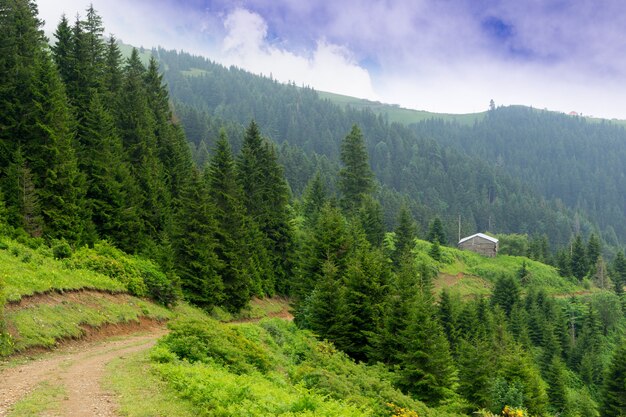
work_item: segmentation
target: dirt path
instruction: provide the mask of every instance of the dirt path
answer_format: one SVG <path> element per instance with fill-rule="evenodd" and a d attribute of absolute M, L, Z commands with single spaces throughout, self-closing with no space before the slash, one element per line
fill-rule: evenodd
<path fill-rule="evenodd" d="M 0 368 L 0 417 L 6 416 L 10 412 L 11 406 L 30 393 L 41 383 L 46 381 L 55 386 L 62 385 L 65 389 L 66 394 L 61 404 L 61 416 L 101 416 L 105 417 L 116 416 L 117 403 L 110 393 L 102 389 L 101 382 L 107 363 L 114 359 L 150 348 L 167 331 L 162 327 L 152 329 L 147 333 L 131 335 L 119 340 L 98 341 L 72 345 L 59 352 L 50 353 L 37 360 L 5 369 Z"/>

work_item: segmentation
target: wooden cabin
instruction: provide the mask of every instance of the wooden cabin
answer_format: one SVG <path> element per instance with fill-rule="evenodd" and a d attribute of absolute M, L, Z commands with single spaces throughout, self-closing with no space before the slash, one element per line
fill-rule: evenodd
<path fill-rule="evenodd" d="M 489 257 L 494 257 L 497 255 L 498 247 L 498 239 L 481 233 L 478 233 L 471 236 L 466 237 L 460 240 L 458 244 L 459 249 L 472 251 L 484 256 Z"/>

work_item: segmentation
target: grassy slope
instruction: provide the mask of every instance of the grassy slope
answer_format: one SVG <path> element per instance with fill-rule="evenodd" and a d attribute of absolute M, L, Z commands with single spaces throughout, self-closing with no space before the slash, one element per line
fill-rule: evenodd
<path fill-rule="evenodd" d="M 502 255 L 492 258 L 487 258 L 472 252 L 464 251 L 449 247 L 442 247 L 442 261 L 436 264 L 439 274 L 434 287 L 438 289 L 447 287 L 459 292 L 462 297 L 481 295 L 489 295 L 493 285 L 500 276 L 509 275 L 515 275 L 525 261 L 530 274 L 528 285 L 537 288 L 542 288 L 546 293 L 555 295 L 575 293 L 586 290 L 572 281 L 560 276 L 554 267 L 522 257 Z M 418 240 L 416 244 L 417 257 L 433 262 L 427 254 L 430 249 L 430 242 Z"/>
<path fill-rule="evenodd" d="M 151 354 L 151 361 L 143 354 L 112 363 L 108 370 L 110 385 L 121 397 L 122 411 L 129 417 L 156 414 L 155 404 L 164 404 L 168 411 L 159 415 L 182 416 L 192 415 L 203 416 L 388 416 L 393 413 L 387 402 L 418 411 L 420 417 L 449 416 L 444 411 L 431 409 L 394 389 L 390 381 L 391 375 L 380 367 L 358 365 L 326 343 L 317 341 L 310 333 L 297 329 L 292 323 L 278 319 L 263 320 L 259 323 L 223 324 L 208 318 L 202 312 L 183 305 L 176 310 L 180 318 L 171 323 L 172 333 L 161 341 Z"/>
<path fill-rule="evenodd" d="M 99 327 L 106 324 L 137 323 L 143 317 L 162 321 L 171 315 L 168 310 L 153 303 L 127 295 L 125 286 L 120 282 L 96 272 L 83 269 L 69 269 L 64 262 L 52 258 L 51 250 L 43 246 L 35 250 L 7 238 L 1 240 L 0 259 L 0 277 L 4 282 L 4 291 L 0 296 L 8 301 L 4 314 L 4 318 L 11 337 L 10 342 L 0 343 L 0 355 L 10 354 L 34 347 L 52 347 L 60 340 L 68 338 L 77 338 L 85 334 L 85 327 Z M 26 303 L 25 307 L 15 303 L 25 298 L 38 294 L 58 294 L 54 297 L 34 299 L 35 303 Z M 63 296 L 61 293 L 74 290 L 95 290 L 91 292 L 70 293 Z"/>
<path fill-rule="evenodd" d="M 389 122 L 395 122 L 407 125 L 429 119 L 440 119 L 451 122 L 454 121 L 464 125 L 471 125 L 480 120 L 485 116 L 486 112 L 479 113 L 459 114 L 434 113 L 425 111 L 408 109 L 393 105 L 376 102 L 328 92 L 319 91 L 318 93 L 321 99 L 327 99 L 333 103 L 342 106 L 349 106 L 358 109 L 369 109 L 378 114 L 382 114 L 388 117 Z"/>
<path fill-rule="evenodd" d="M 85 270 L 68 270 L 63 263 L 53 259 L 49 248 L 41 247 L 35 250 L 12 240 L 4 239 L 1 246 L 6 248 L 0 251 L 0 274 L 3 278 L 5 283 L 5 297 L 8 302 L 18 302 L 22 297 L 56 290 L 61 291 L 81 289 L 95 289 L 114 293 L 127 291 L 123 284 L 96 272 Z"/>

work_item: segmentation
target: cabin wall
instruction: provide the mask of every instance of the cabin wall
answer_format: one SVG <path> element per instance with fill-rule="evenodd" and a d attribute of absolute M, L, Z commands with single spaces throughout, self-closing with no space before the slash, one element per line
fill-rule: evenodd
<path fill-rule="evenodd" d="M 459 244 L 459 248 L 463 250 L 469 250 L 480 254 L 487 257 L 495 257 L 497 253 L 497 243 L 492 242 L 488 240 L 478 237 L 474 238 Z"/>

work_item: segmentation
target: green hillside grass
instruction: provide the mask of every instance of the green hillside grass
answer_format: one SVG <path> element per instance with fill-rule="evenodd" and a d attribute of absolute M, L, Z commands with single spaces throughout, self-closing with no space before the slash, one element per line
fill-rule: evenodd
<path fill-rule="evenodd" d="M 431 263 L 440 272 L 434 286 L 438 289 L 447 287 L 459 292 L 462 297 L 489 295 L 492 287 L 500 276 L 515 276 L 524 262 L 530 274 L 525 288 L 543 289 L 546 294 L 560 295 L 565 294 L 572 294 L 587 290 L 575 282 L 561 276 L 554 267 L 537 262 L 525 257 L 502 255 L 490 258 L 468 251 L 463 251 L 450 247 L 441 247 L 441 262 L 435 262 L 428 255 L 431 245 L 428 241 L 416 240 L 415 254 L 421 259 Z"/>
<path fill-rule="evenodd" d="M 121 396 L 122 410 L 130 416 L 148 415 L 153 408 L 152 397 L 161 402 L 167 397 L 169 410 L 180 410 L 180 415 L 220 416 L 415 416 L 407 412 L 412 409 L 420 416 L 449 416 L 445 411 L 432 409 L 392 388 L 392 374 L 380 367 L 357 364 L 328 343 L 318 341 L 309 332 L 297 329 L 293 323 L 278 319 L 265 319 L 258 323 L 226 324 L 210 319 L 200 311 L 183 305 L 176 311 L 180 318 L 170 323 L 171 332 L 152 350 L 149 363 L 142 353 L 125 362 L 125 366 L 115 362 L 108 368 L 111 385 Z M 152 388 L 146 393 L 139 383 L 140 379 Z M 405 408 L 405 414 L 400 413 L 400 408 Z M 152 372 L 145 370 L 149 366 Z"/>
<path fill-rule="evenodd" d="M 451 122 L 456 122 L 465 125 L 471 125 L 480 120 L 485 116 L 486 112 L 479 113 L 459 114 L 434 113 L 425 111 L 403 108 L 396 105 L 392 105 L 328 92 L 318 91 L 320 99 L 326 99 L 333 103 L 343 107 L 348 106 L 359 110 L 368 109 L 377 114 L 381 114 L 388 117 L 389 122 L 395 122 L 407 125 L 430 119 L 440 119 Z"/>
<path fill-rule="evenodd" d="M 60 260 L 53 257 L 54 250 L 36 240 L 26 240 L 25 244 L 6 237 L 0 239 L 0 357 L 36 347 L 53 348 L 60 340 L 81 338 L 88 328 L 95 328 L 110 324 L 138 324 L 142 318 L 161 321 L 171 317 L 169 310 L 152 302 L 131 296 L 130 293 L 146 296 L 152 294 L 155 288 L 162 290 L 163 274 L 151 262 L 126 255 L 105 244 L 97 244 L 93 249 L 85 248 L 64 255 L 71 257 Z M 29 301 L 33 295 L 37 297 Z"/>
<path fill-rule="evenodd" d="M 15 302 L 26 296 L 54 291 L 63 291 L 83 289 L 101 290 L 113 293 L 126 292 L 126 288 L 124 284 L 102 274 L 85 269 L 68 269 L 64 263 L 54 259 L 50 248 L 42 245 L 36 249 L 31 248 L 14 240 L 5 239 L 0 241 L 0 259 L 0 275 L 5 283 L 4 296 L 7 302 Z"/>

